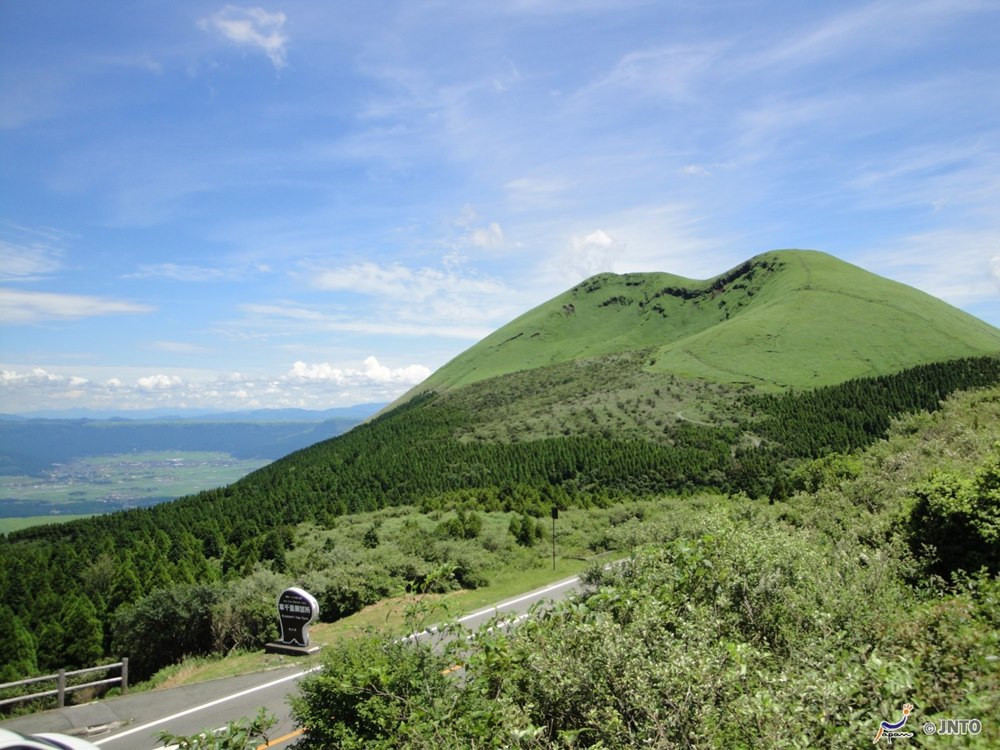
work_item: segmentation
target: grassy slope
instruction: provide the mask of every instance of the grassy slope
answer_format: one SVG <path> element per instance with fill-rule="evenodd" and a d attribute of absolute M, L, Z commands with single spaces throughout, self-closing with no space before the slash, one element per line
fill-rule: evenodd
<path fill-rule="evenodd" d="M 598 275 L 517 318 L 455 358 L 400 400 L 428 390 L 447 390 L 502 375 L 585 358 L 641 350 L 653 352 L 645 367 L 653 371 L 726 383 L 750 383 L 768 388 L 805 387 L 836 383 L 852 378 L 895 372 L 920 363 L 1000 352 L 1000 330 L 917 290 L 872 274 L 828 255 L 813 251 L 788 250 L 765 253 L 714 279 L 698 281 L 663 273 Z"/>
<path fill-rule="evenodd" d="M 925 293 L 856 268 L 824 254 L 789 251 L 764 255 L 786 262 L 783 272 L 768 277 L 756 301 L 740 314 L 698 334 L 662 347 L 656 369 L 689 376 L 729 382 L 744 380 L 760 385 L 810 387 L 899 371 L 921 363 L 1000 351 L 1000 332 L 993 327 Z"/>

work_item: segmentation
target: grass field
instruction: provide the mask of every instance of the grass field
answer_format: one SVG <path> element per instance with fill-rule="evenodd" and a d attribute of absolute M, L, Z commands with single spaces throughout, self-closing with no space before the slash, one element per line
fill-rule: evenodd
<path fill-rule="evenodd" d="M 30 527 L 53 523 L 58 523 L 90 517 L 91 514 L 54 514 L 56 515 L 7 518 L 0 517 L 0 534 L 4 534 Z"/>

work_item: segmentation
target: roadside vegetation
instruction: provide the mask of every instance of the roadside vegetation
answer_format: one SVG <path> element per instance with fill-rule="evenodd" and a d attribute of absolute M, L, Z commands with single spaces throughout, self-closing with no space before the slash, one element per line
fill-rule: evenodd
<path fill-rule="evenodd" d="M 921 412 L 892 421 L 888 438 L 857 454 L 830 454 L 802 464 L 790 474 L 787 500 L 751 500 L 744 496 L 672 504 L 664 517 L 626 522 L 609 531 L 609 537 L 635 551 L 624 564 L 591 568 L 589 593 L 536 615 L 512 631 L 486 630 L 438 646 L 401 644 L 376 633 L 327 649 L 325 670 L 308 679 L 295 706 L 297 721 L 309 730 L 299 745 L 306 748 L 521 747 L 525 748 L 728 747 L 855 747 L 871 743 L 881 720 L 896 721 L 905 702 L 916 706 L 908 728 L 921 736 L 921 724 L 948 718 L 980 718 L 983 733 L 961 737 L 964 746 L 988 748 L 1000 740 L 1000 601 L 1000 387 L 958 394 L 936 413 Z M 465 665 L 461 680 L 442 674 L 457 662 Z"/>

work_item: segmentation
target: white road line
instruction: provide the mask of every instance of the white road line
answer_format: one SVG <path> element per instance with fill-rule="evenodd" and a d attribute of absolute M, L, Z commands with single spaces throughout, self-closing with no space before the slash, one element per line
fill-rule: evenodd
<path fill-rule="evenodd" d="M 101 745 L 151 728 L 182 717 L 253 693 L 288 681 L 298 679 L 305 675 L 318 670 L 320 667 L 313 668 L 292 674 L 264 684 L 200 705 L 196 706 L 163 718 L 158 719 L 109 737 L 94 741 L 94 744 Z"/>
<path fill-rule="evenodd" d="M 458 618 L 457 622 L 463 622 L 467 620 L 498 611 L 502 608 L 508 607 L 537 596 L 539 596 L 554 590 L 578 583 L 581 579 L 577 576 L 548 586 L 542 589 L 534 591 L 511 600 L 494 605 L 488 607 L 468 615 Z"/>
<path fill-rule="evenodd" d="M 485 608 L 457 619 L 456 622 L 460 623 L 489 614 L 499 614 L 501 609 L 509 607 L 532 598 L 541 596 L 552 591 L 570 586 L 579 582 L 579 577 L 574 577 L 550 585 L 541 589 L 536 590 L 510 600 L 494 605 Z M 415 631 L 407 635 L 396 639 L 395 643 L 410 641 L 416 642 L 423 636 L 436 634 L 439 629 L 436 625 L 420 631 Z M 518 622 L 527 615 L 522 615 L 514 621 Z"/>

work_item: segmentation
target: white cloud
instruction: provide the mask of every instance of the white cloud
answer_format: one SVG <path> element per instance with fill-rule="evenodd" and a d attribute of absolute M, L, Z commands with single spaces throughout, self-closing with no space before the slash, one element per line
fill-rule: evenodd
<path fill-rule="evenodd" d="M 153 312 L 156 308 L 126 301 L 79 295 L 25 291 L 6 288 L 0 290 L 0 323 L 17 324 L 33 323 L 46 320 L 75 319 L 104 315 L 139 314 Z"/>
<path fill-rule="evenodd" d="M 556 207 L 567 199 L 567 194 L 574 183 L 568 179 L 562 178 L 527 177 L 527 176 L 507 181 L 503 186 L 512 207 L 518 211 L 527 211 L 550 210 Z"/>
<path fill-rule="evenodd" d="M 48 227 L 30 227 L 4 221 L 0 223 L 0 281 L 15 282 L 29 282 L 46 278 L 62 268 L 65 249 L 69 236 L 63 231 Z"/>
<path fill-rule="evenodd" d="M 361 384 L 366 382 L 382 384 L 397 383 L 408 385 L 415 385 L 430 375 L 430 371 L 427 367 L 416 364 L 394 369 L 381 364 L 374 355 L 364 359 L 361 369 L 336 367 L 327 363 L 308 364 L 296 360 L 287 376 L 288 379 L 297 380 L 330 381 L 340 386 Z"/>
<path fill-rule="evenodd" d="M 330 291 L 348 291 L 367 295 L 395 297 L 402 301 L 406 300 L 422 302 L 439 295 L 492 295 L 505 293 L 504 284 L 493 280 L 463 277 L 451 271 L 445 271 L 429 268 L 414 270 L 399 264 L 384 266 L 369 262 L 338 268 L 311 272 L 311 284 L 320 289 Z"/>
<path fill-rule="evenodd" d="M 163 390 L 172 388 L 182 385 L 183 381 L 179 377 L 175 376 L 160 374 L 139 378 L 137 383 L 140 388 L 148 390 Z"/>
<path fill-rule="evenodd" d="M 460 240 L 459 245 L 470 245 L 484 249 L 494 249 L 504 246 L 504 231 L 498 222 L 491 222 L 486 226 L 477 226 L 480 217 L 471 204 L 466 204 L 459 215 L 453 221 L 454 225 L 461 228 L 467 232 Z M 465 260 L 461 256 L 454 254 L 444 259 L 445 265 L 456 265 L 458 260 Z"/>
<path fill-rule="evenodd" d="M 906 237 L 885 251 L 870 253 L 865 260 L 866 268 L 922 290 L 956 306 L 964 306 L 997 300 L 1000 283 L 1000 230 L 939 230 Z"/>
<path fill-rule="evenodd" d="M 561 249 L 542 259 L 531 277 L 549 297 L 597 273 L 666 272 L 698 279 L 709 278 L 744 260 L 758 250 L 747 249 L 745 236 L 731 238 L 713 229 L 706 233 L 705 223 L 692 206 L 686 204 L 661 203 L 642 205 L 593 217 L 593 223 L 598 227 L 584 233 L 574 232 L 569 227 L 559 227 L 557 232 L 534 239 L 533 244 Z"/>
<path fill-rule="evenodd" d="M 25 372 L 19 372 L 11 370 L 3 370 L 0 374 L 0 381 L 5 385 L 31 383 L 37 384 L 44 383 L 52 383 L 65 382 L 67 378 L 47 371 L 43 368 L 37 367 Z"/>
<path fill-rule="evenodd" d="M 708 168 L 700 164 L 689 164 L 682 167 L 680 173 L 686 176 L 710 176 L 711 172 Z"/>
<path fill-rule="evenodd" d="M 20 282 L 33 281 L 46 277 L 61 267 L 61 251 L 43 244 L 16 244 L 0 239 L 0 281 L 16 281 Z"/>
<path fill-rule="evenodd" d="M 587 99 L 593 95 L 606 92 L 612 93 L 630 89 L 640 95 L 677 101 L 686 101 L 694 96 L 702 80 L 709 72 L 720 51 L 714 46 L 675 45 L 660 48 L 630 52 L 622 57 L 612 71 L 583 90 L 577 97 Z"/>
<path fill-rule="evenodd" d="M 211 351 L 209 348 L 202 346 L 185 342 L 167 341 L 156 341 L 151 344 L 152 348 L 158 351 L 181 354 L 201 354 Z"/>
<path fill-rule="evenodd" d="M 161 278 L 179 281 L 192 282 L 202 282 L 223 280 L 232 278 L 233 274 L 218 268 L 168 263 L 149 265 L 142 265 L 137 272 L 126 275 L 122 278 L 132 279 L 149 278 Z"/>
<path fill-rule="evenodd" d="M 896 2 L 892 0 L 865 4 L 836 13 L 816 24 L 811 29 L 799 28 L 789 35 L 786 42 L 773 44 L 757 58 L 744 60 L 745 67 L 750 70 L 760 65 L 774 65 L 791 68 L 838 56 L 885 55 L 894 53 L 898 48 L 921 45 L 925 35 L 939 33 L 946 23 L 963 15 L 987 9 L 988 5 L 977 1 L 965 2 L 950 0 L 901 0 Z M 885 33 L 888 27 L 894 29 L 892 34 Z"/>
<path fill-rule="evenodd" d="M 397 319 L 380 321 L 369 318 L 346 319 L 315 310 L 288 305 L 244 304 L 240 309 L 254 317 L 253 324 L 258 328 L 272 323 L 287 331 L 289 326 L 285 321 L 295 321 L 307 330 L 326 331 L 392 336 L 454 338 L 474 341 L 483 338 L 492 332 L 492 328 L 472 325 L 452 325 L 439 323 L 428 317 L 422 322 L 402 322 Z M 242 332 L 218 331 L 224 335 L 242 337 Z"/>
<path fill-rule="evenodd" d="M 993 148 L 985 148 L 981 138 L 969 139 L 953 139 L 946 144 L 936 143 L 890 151 L 878 162 L 866 164 L 848 184 L 851 189 L 856 190 L 859 202 L 866 208 L 886 208 L 913 207 L 938 210 L 954 207 L 966 207 L 993 216 L 1000 194 L 1000 157 Z M 934 93 L 929 99 L 940 99 L 940 93 Z"/>
<path fill-rule="evenodd" d="M 214 30 L 234 44 L 256 48 L 265 53 L 276 69 L 286 66 L 286 45 L 288 40 L 283 30 L 286 20 L 285 14 L 280 12 L 270 12 L 258 7 L 244 8 L 232 5 L 228 5 L 209 17 L 199 20 L 199 26 L 204 30 Z"/>
<path fill-rule="evenodd" d="M 504 237 L 503 230 L 497 222 L 493 222 L 484 228 L 479 228 L 473 231 L 470 237 L 471 243 L 477 247 L 491 249 L 502 246 L 504 242 Z"/>
<path fill-rule="evenodd" d="M 587 278 L 601 272 L 613 272 L 615 268 L 615 261 L 622 253 L 623 247 L 604 231 L 599 228 L 582 237 L 574 236 L 571 240 L 571 251 L 566 260 L 565 268 L 569 274 L 568 280 Z"/>
<path fill-rule="evenodd" d="M 614 243 L 610 236 L 602 230 L 599 229 L 583 237 L 582 240 L 574 237 L 574 245 L 577 250 L 586 246 L 594 246 L 602 248 L 611 247 Z"/>
<path fill-rule="evenodd" d="M 0 412 L 11 413 L 55 409 L 65 406 L 126 410 L 149 408 L 202 408 L 209 409 L 276 408 L 291 407 L 321 409 L 333 406 L 393 400 L 432 372 L 426 366 L 416 363 L 393 367 L 383 364 L 373 354 L 360 362 L 345 364 L 295 362 L 283 375 L 217 373 L 201 379 L 163 372 L 138 377 L 128 382 L 124 377 L 85 378 L 70 371 L 58 372 L 52 367 L 0 368 Z"/>
<path fill-rule="evenodd" d="M 329 316 L 321 312 L 300 307 L 290 304 L 281 305 L 277 304 L 246 304 L 240 306 L 240 309 L 247 313 L 264 316 L 306 322 L 326 323 L 333 321 Z"/>
<path fill-rule="evenodd" d="M 411 332 L 415 335 L 479 339 L 526 308 L 523 289 L 512 289 L 504 283 L 489 277 L 459 273 L 453 265 L 445 270 L 427 267 L 414 269 L 399 264 L 383 265 L 367 262 L 333 269 L 313 269 L 309 274 L 309 282 L 320 290 L 364 295 L 372 299 L 353 304 L 355 311 L 351 320 L 342 315 L 322 324 L 338 330 L 365 329 L 373 332 L 380 328 L 387 332 Z"/>

